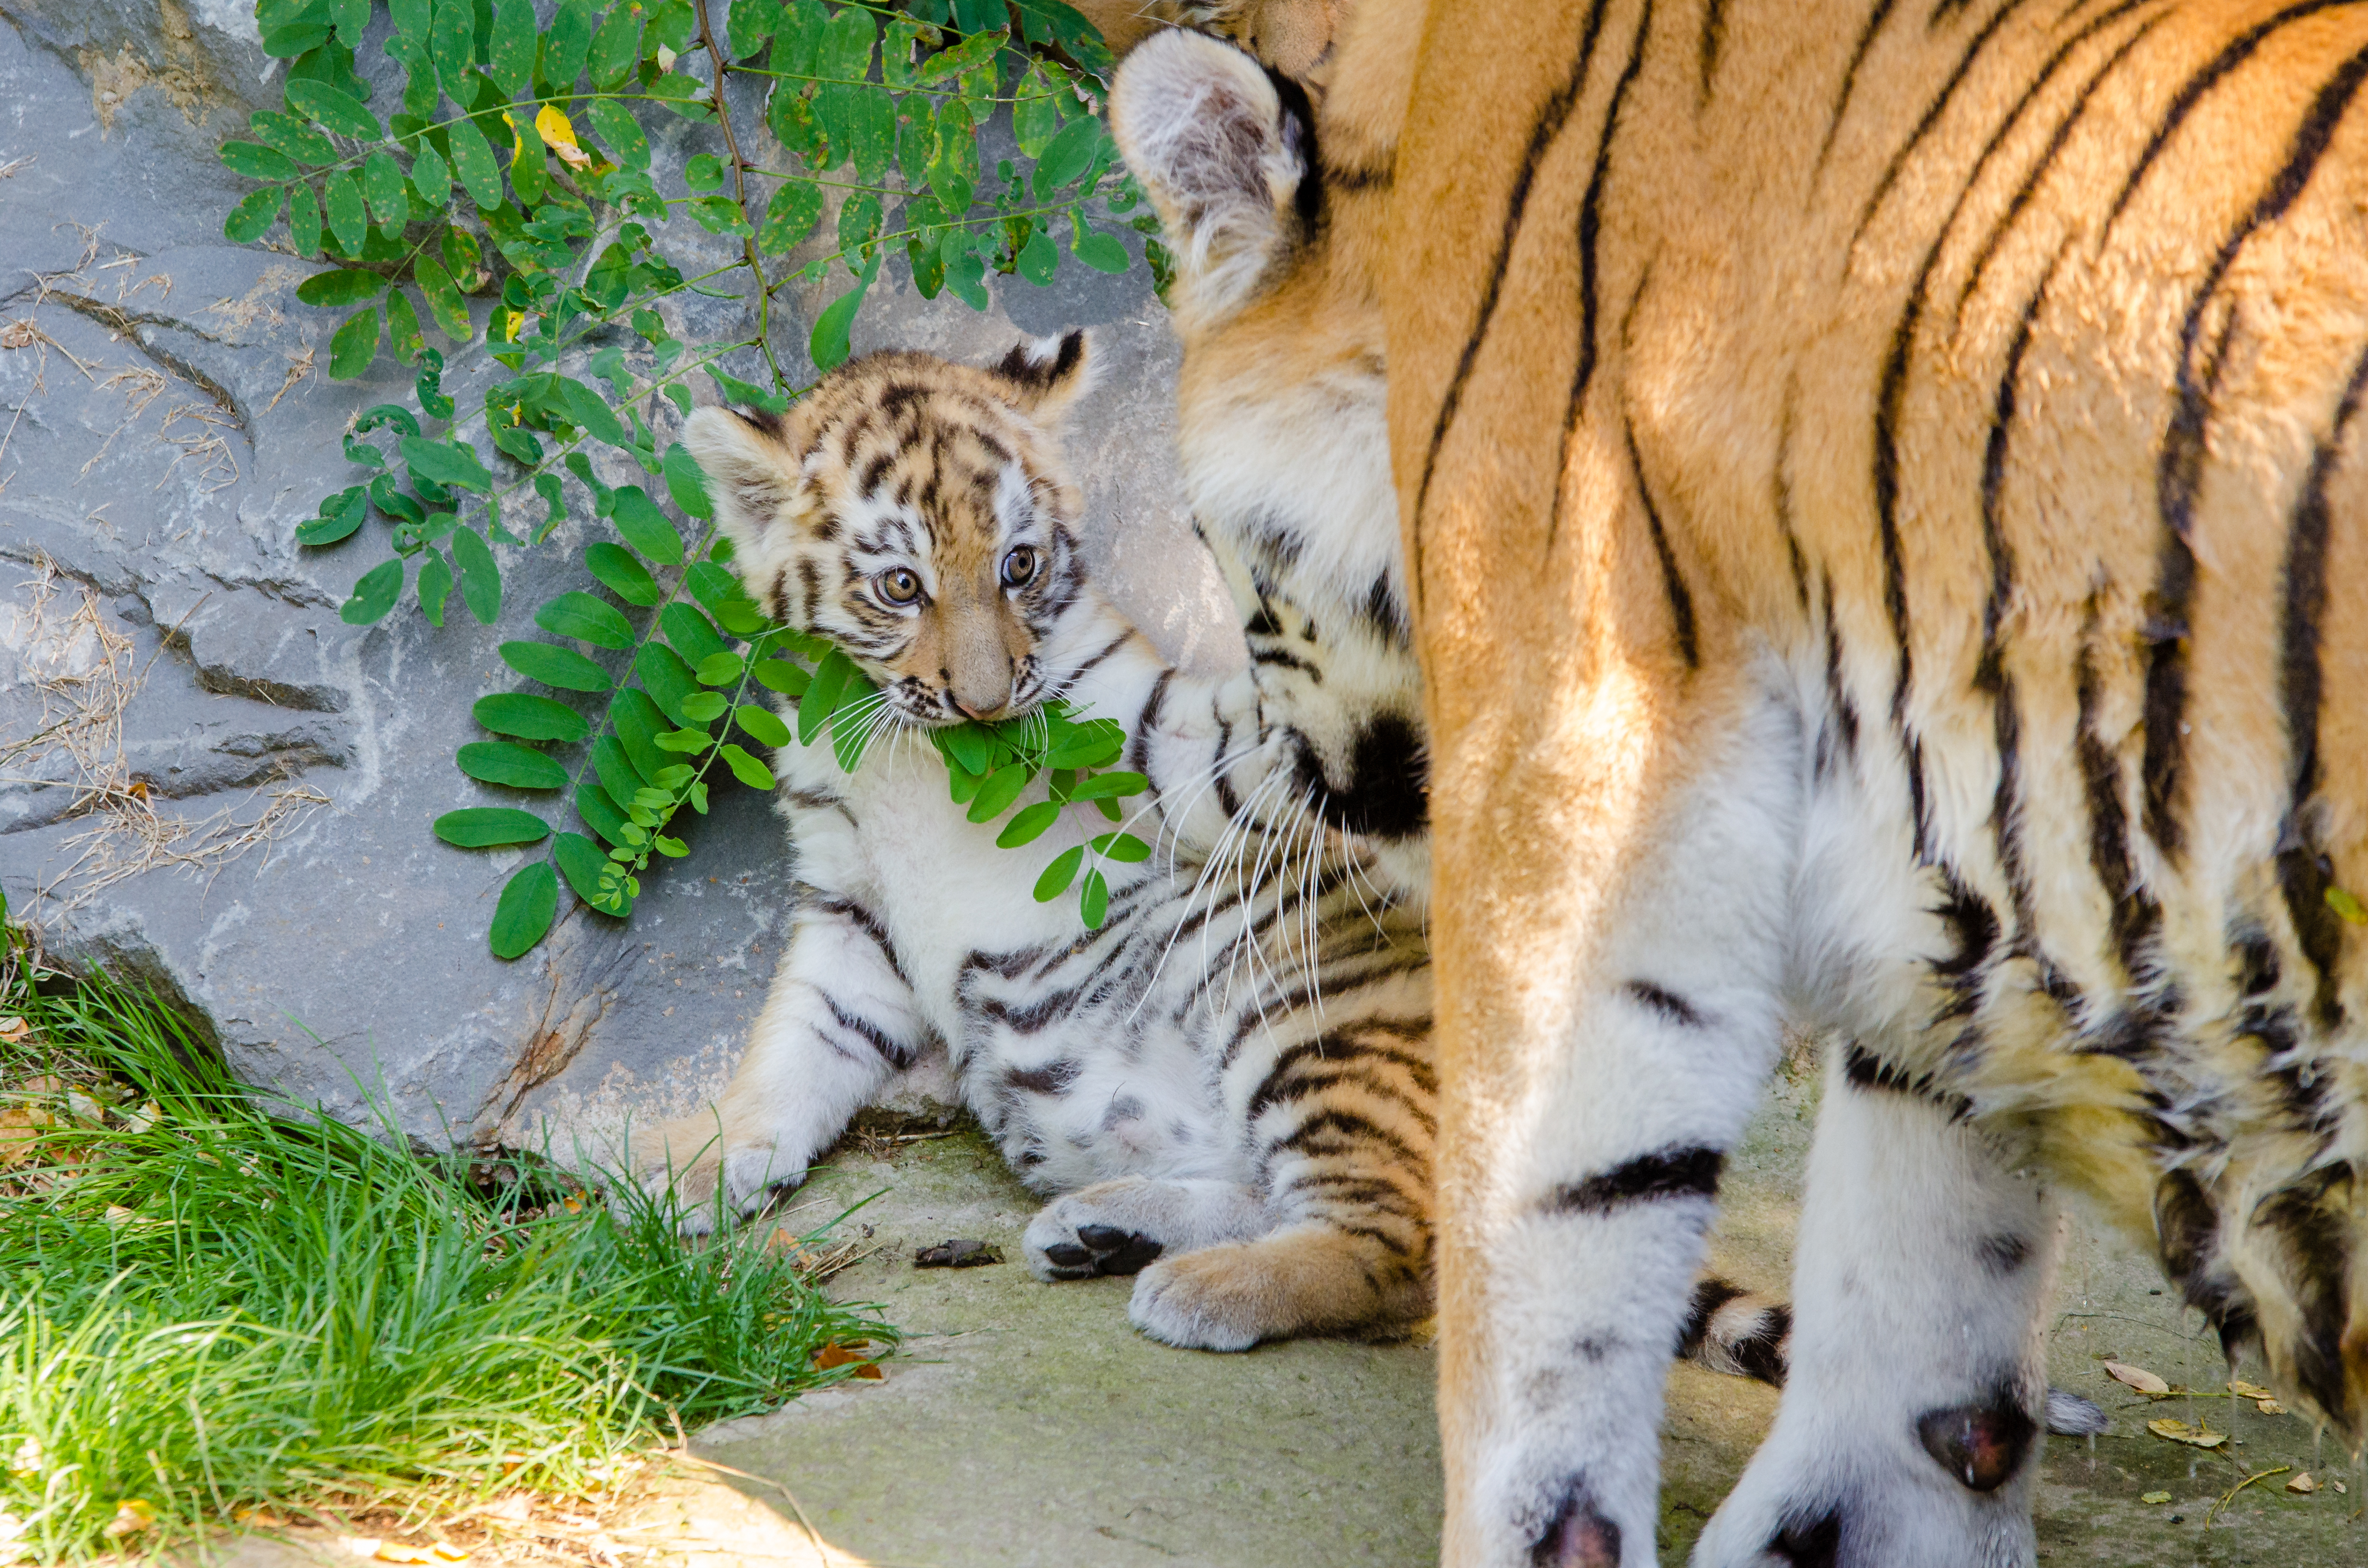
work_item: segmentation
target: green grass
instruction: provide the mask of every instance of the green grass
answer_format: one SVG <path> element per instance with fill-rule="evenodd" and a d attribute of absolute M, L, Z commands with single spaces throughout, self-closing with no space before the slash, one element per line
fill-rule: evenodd
<path fill-rule="evenodd" d="M 599 1486 L 620 1460 L 684 1426 L 771 1407 L 796 1392 L 849 1375 L 814 1369 L 813 1352 L 829 1342 L 889 1341 L 892 1330 L 821 1297 L 790 1257 L 768 1255 L 763 1227 L 693 1249 L 677 1239 L 668 1213 L 636 1199 L 615 1211 L 530 1170 L 503 1187 L 478 1182 L 466 1162 L 430 1163 L 353 1128 L 269 1114 L 244 1097 L 169 1011 L 105 978 L 43 992 L 7 973 L 19 952 L 0 953 L 0 1017 L 19 1013 L 33 1028 L 26 1041 L 0 1048 L 0 1106 L 50 1119 L 0 1148 L 0 1553 L 54 1562 L 108 1550 L 154 1551 L 249 1508 L 370 1504 L 422 1513 L 518 1487 L 565 1494 Z M 37 1074 L 62 1074 L 77 1095 L 23 1087 Z"/>

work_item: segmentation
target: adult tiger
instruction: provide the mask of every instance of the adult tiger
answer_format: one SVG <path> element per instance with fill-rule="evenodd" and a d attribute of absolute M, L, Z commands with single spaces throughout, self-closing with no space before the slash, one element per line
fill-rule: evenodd
<path fill-rule="evenodd" d="M 1793 1371 L 1774 1431 L 1697 1547 L 1697 1562 L 2028 1563 L 2056 1188 L 2083 1191 L 2158 1256 L 2233 1349 L 2258 1346 L 2282 1391 L 2356 1443 L 2368 1415 L 2368 1057 L 2355 890 L 2368 891 L 2368 723 L 2353 700 L 2368 673 L 2368 465 L 2357 419 L 2368 363 L 2368 6 L 2337 0 L 1363 0 L 1345 21 L 1320 110 L 1220 43 L 1164 35 L 1131 56 L 1113 97 L 1116 130 L 1180 257 L 1184 445 L 1284 476 L 1321 408 L 1371 412 L 1387 345 L 1390 443 L 1429 715 L 1442 1120 L 1440 1299 L 1450 1563 L 1649 1563 L 1662 1384 L 1721 1169 L 1793 1006 L 1840 1029 L 1799 1234 Z"/>

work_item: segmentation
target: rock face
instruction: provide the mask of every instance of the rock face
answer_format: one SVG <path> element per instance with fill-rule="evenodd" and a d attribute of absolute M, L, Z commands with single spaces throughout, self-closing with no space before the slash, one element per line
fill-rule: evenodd
<path fill-rule="evenodd" d="M 317 264 L 222 239 L 221 219 L 244 188 L 212 156 L 279 88 L 240 0 L 0 4 L 0 887 L 56 959 L 141 977 L 197 1018 L 246 1080 L 349 1119 L 383 1113 L 420 1142 L 536 1142 L 616 1119 L 686 1111 L 720 1086 L 770 981 L 791 851 L 764 799 L 726 781 L 709 817 L 688 823 L 691 856 L 651 878 L 630 926 L 565 903 L 551 938 L 513 964 L 490 957 L 484 940 L 506 859 L 437 843 L 428 822 L 485 795 L 453 766 L 476 697 L 518 684 L 495 654 L 523 607 L 579 582 L 585 520 L 569 521 L 544 547 L 502 552 L 510 627 L 486 629 L 461 614 L 436 631 L 409 608 L 370 629 L 343 625 L 336 611 L 356 576 L 383 556 L 377 526 L 327 551 L 299 549 L 293 531 L 324 494 L 357 481 L 339 439 L 355 412 L 400 395 L 408 381 L 383 360 L 372 380 L 333 384 L 322 373 L 337 313 L 299 304 L 293 289 Z M 920 298 L 891 265 L 857 326 L 856 349 L 905 345 L 983 360 L 1026 335 L 1094 325 L 1107 374 L 1069 449 L 1096 506 L 1105 580 L 1176 657 L 1216 668 L 1241 656 L 1221 586 L 1181 516 L 1172 453 L 1173 336 L 1140 268 L 1114 278 L 1070 266 L 1043 291 L 1007 282 L 989 314 Z M 693 342 L 745 333 L 737 302 L 694 299 L 675 329 Z M 775 352 L 802 366 L 810 314 L 833 280 L 776 312 Z M 454 355 L 446 382 L 466 409 L 492 366 L 478 349 Z M 658 156 L 677 168 L 711 131 L 670 126 Z"/>

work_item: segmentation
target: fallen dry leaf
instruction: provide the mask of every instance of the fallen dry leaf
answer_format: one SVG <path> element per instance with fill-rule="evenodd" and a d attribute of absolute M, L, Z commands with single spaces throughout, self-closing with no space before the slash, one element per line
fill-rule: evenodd
<path fill-rule="evenodd" d="M 854 1365 L 858 1369 L 854 1374 L 857 1378 L 878 1381 L 885 1376 L 877 1362 L 852 1346 L 845 1344 L 831 1344 L 815 1350 L 813 1359 L 817 1369 L 826 1370 L 844 1366 Z"/>
<path fill-rule="evenodd" d="M 2211 1431 L 2207 1425 L 2190 1426 L 2179 1418 L 2164 1417 L 2147 1422 L 2148 1430 L 2166 1439 L 2202 1449 L 2215 1449 L 2227 1442 L 2227 1434 Z"/>
<path fill-rule="evenodd" d="M 2273 1415 L 2286 1414 L 2284 1407 L 2276 1399 L 2264 1397 L 2257 1400 L 2257 1408 L 2260 1414 Z"/>
<path fill-rule="evenodd" d="M 11 1015 L 0 1017 L 0 1043 L 17 1044 L 29 1036 L 31 1028 L 22 1017 Z"/>
<path fill-rule="evenodd" d="M 467 1561 L 472 1554 L 466 1550 L 439 1542 L 428 1549 L 436 1561 L 448 1563 L 456 1563 Z"/>
<path fill-rule="evenodd" d="M 30 320 L 21 319 L 8 323 L 5 328 L 0 328 L 0 348 L 19 349 L 35 342 L 38 335 Z"/>
<path fill-rule="evenodd" d="M 2315 1493 L 2319 1489 L 2318 1484 L 2309 1473 L 2305 1471 L 2291 1477 L 2284 1483 L 2284 1489 L 2291 1493 L 2305 1494 Z"/>
<path fill-rule="evenodd" d="M 2339 1494 L 2345 1494 L 2348 1491 L 2346 1484 L 2340 1480 L 2336 1480 L 2331 1483 L 2334 1491 Z"/>
<path fill-rule="evenodd" d="M 2145 1503 L 2152 1505 L 2158 1505 L 2169 1502 L 2172 1494 L 2167 1491 L 2158 1490 L 2143 1494 L 2140 1500 Z"/>
<path fill-rule="evenodd" d="M 108 1205 L 104 1212 L 106 1220 L 110 1225 L 122 1226 L 132 1222 L 139 1217 L 133 1210 L 119 1205 Z"/>
<path fill-rule="evenodd" d="M 2226 1386 L 2230 1392 L 2239 1397 L 2257 1400 L 2271 1399 L 2274 1397 L 2273 1391 L 2241 1380 L 2230 1380 Z"/>
<path fill-rule="evenodd" d="M 1005 1256 L 998 1248 L 977 1239 L 949 1239 L 937 1246 L 916 1249 L 915 1267 L 923 1268 L 942 1267 L 959 1268 L 1002 1264 Z"/>
<path fill-rule="evenodd" d="M 438 1561 L 432 1550 L 425 1547 L 417 1547 L 393 1541 L 382 1541 L 371 1555 L 378 1561 L 404 1564 L 429 1564 Z"/>
<path fill-rule="evenodd" d="M 2168 1394 L 2170 1387 L 2165 1380 L 2144 1369 L 2112 1360 L 2103 1362 L 2103 1369 L 2112 1379 L 2149 1397 Z"/>
<path fill-rule="evenodd" d="M 109 1539 L 120 1539 L 146 1530 L 154 1521 L 154 1507 L 143 1499 L 133 1498 L 121 1502 L 114 1517 L 102 1528 L 102 1535 Z"/>

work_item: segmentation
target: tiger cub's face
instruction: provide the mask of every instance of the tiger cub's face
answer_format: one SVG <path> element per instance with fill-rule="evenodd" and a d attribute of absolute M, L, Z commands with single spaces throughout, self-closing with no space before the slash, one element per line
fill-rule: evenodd
<path fill-rule="evenodd" d="M 1080 655 L 1098 602 L 1087 592 L 1078 547 L 1082 503 L 1050 435 L 1091 381 L 1087 337 L 1074 334 L 1018 347 L 992 369 L 960 365 L 915 352 L 877 353 L 841 367 L 784 416 L 701 408 L 688 420 L 683 437 L 708 474 L 720 524 L 735 547 L 735 563 L 750 591 L 776 619 L 834 642 L 880 685 L 895 715 L 925 726 L 1013 717 L 1052 698 Z"/>

